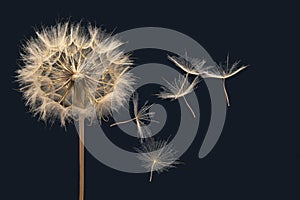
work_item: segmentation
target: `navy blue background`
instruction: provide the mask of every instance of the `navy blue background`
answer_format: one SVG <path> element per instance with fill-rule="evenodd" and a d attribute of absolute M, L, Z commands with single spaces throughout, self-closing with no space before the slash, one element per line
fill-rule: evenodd
<path fill-rule="evenodd" d="M 97 1 L 66 2 L 40 1 L 35 3 L 10 1 L 1 6 L 1 95 L 2 114 L 1 119 L 1 196 L 5 199 L 55 199 L 72 200 L 78 198 L 78 138 L 74 125 L 68 125 L 66 131 L 57 123 L 52 126 L 37 121 L 24 105 L 14 78 L 21 41 L 35 34 L 33 28 L 42 25 L 53 25 L 57 19 L 65 19 L 71 16 L 71 21 L 91 22 L 104 27 L 107 31 L 116 33 L 134 28 L 152 26 L 174 29 L 190 36 L 200 43 L 210 54 L 215 61 L 223 61 L 229 51 L 232 59 L 242 59 L 243 63 L 251 65 L 248 69 L 227 82 L 232 105 L 228 111 L 224 130 L 216 146 L 208 156 L 200 160 L 197 155 L 207 127 L 209 114 L 209 96 L 203 84 L 197 90 L 201 99 L 201 129 L 191 147 L 181 158 L 185 164 L 160 175 L 155 174 L 153 182 L 148 183 L 148 174 L 129 174 L 110 169 L 86 153 L 86 200 L 95 199 L 159 199 L 163 198 L 184 199 L 299 199 L 300 173 L 300 138 L 297 123 L 299 106 L 296 93 L 299 93 L 297 78 L 299 70 L 298 58 L 299 50 L 299 15 L 294 6 L 287 2 L 281 3 L 210 2 L 199 2 L 195 3 L 184 1 L 167 3 L 160 1 L 130 3 L 126 1 L 119 2 Z M 166 52 L 155 50 L 134 51 L 137 64 L 156 62 L 172 65 L 165 57 Z M 130 145 L 114 135 L 110 138 L 122 146 Z"/>

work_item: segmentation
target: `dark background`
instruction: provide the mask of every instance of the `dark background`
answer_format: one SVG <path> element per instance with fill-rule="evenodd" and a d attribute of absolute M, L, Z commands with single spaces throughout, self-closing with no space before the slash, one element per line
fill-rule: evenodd
<path fill-rule="evenodd" d="M 176 30 L 192 37 L 204 47 L 215 61 L 223 61 L 229 51 L 233 59 L 242 59 L 243 63 L 252 65 L 246 70 L 227 83 L 232 105 L 227 113 L 226 123 L 220 139 L 211 153 L 201 161 L 197 155 L 204 136 L 208 121 L 204 120 L 202 128 L 193 144 L 181 158 L 185 164 L 160 175 L 155 174 L 153 182 L 148 183 L 148 174 L 130 174 L 117 171 L 103 165 L 87 153 L 86 158 L 86 200 L 95 199 L 115 199 L 119 198 L 134 199 L 228 199 L 299 199 L 300 173 L 300 134 L 297 128 L 299 105 L 298 93 L 299 51 L 299 10 L 287 1 L 275 3 L 233 2 L 201 2 L 176 1 L 168 2 L 140 1 L 135 3 L 102 1 L 88 2 L 41 1 L 34 3 L 9 1 L 1 6 L 1 103 L 2 107 L 1 126 L 1 199 L 60 199 L 69 200 L 78 199 L 78 139 L 74 125 L 68 125 L 66 131 L 57 124 L 48 126 L 34 118 L 25 106 L 13 77 L 19 55 L 20 42 L 34 34 L 33 28 L 42 25 L 53 25 L 56 20 L 71 17 L 71 21 L 78 21 L 82 19 L 101 25 L 109 32 L 119 32 L 133 28 L 150 26 L 163 27 Z M 165 52 L 146 50 L 134 53 L 138 59 L 137 63 L 157 62 L 170 65 L 165 56 Z M 201 110 L 209 114 L 204 99 Z M 209 97 L 205 89 L 202 97 Z"/>

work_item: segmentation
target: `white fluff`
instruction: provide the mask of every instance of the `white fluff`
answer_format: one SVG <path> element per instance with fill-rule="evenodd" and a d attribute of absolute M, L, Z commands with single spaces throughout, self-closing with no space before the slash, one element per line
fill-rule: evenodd
<path fill-rule="evenodd" d="M 173 82 L 170 82 L 166 81 L 167 85 L 162 87 L 163 91 L 157 95 L 159 96 L 157 97 L 164 99 L 177 99 L 181 97 L 183 97 L 188 94 L 191 93 L 199 82 L 199 80 L 200 79 L 196 78 L 190 84 L 187 80 L 187 74 L 185 77 L 181 76 L 180 76 L 176 79 L 173 80 Z"/>
<path fill-rule="evenodd" d="M 148 137 L 151 136 L 151 132 L 150 128 L 146 125 L 145 126 L 145 122 L 150 122 L 150 121 L 154 122 L 158 122 L 152 119 L 154 117 L 155 113 L 156 112 L 151 112 L 149 111 L 153 105 L 154 104 L 148 105 L 146 104 L 149 102 L 146 102 L 139 110 L 138 107 L 138 94 L 134 94 L 133 98 L 134 118 L 128 120 L 115 123 L 110 125 L 111 127 L 113 126 L 122 124 L 127 123 L 131 121 L 135 121 L 137 126 L 137 133 L 138 139 L 139 137 L 142 143 L 143 141 L 143 139 Z"/>
<path fill-rule="evenodd" d="M 44 28 L 40 31 L 35 32 L 38 36 L 27 41 L 23 48 L 22 59 L 24 64 L 17 72 L 17 76 L 26 104 L 30 106 L 32 112 L 36 115 L 38 114 L 42 120 L 49 121 L 60 120 L 62 125 L 65 125 L 65 121 L 71 119 L 75 119 L 80 115 L 91 120 L 95 119 L 95 113 L 102 118 L 117 110 L 125 104 L 133 90 L 134 77 L 128 71 L 131 61 L 127 55 L 119 48 L 123 43 L 114 37 L 106 35 L 103 31 L 96 27 L 89 26 L 87 32 L 80 24 L 58 23 L 57 25 Z"/>
<path fill-rule="evenodd" d="M 136 149 L 138 153 L 139 153 L 137 157 L 142 161 L 142 166 L 150 171 L 150 177 L 149 181 L 151 182 L 152 180 L 152 176 L 154 171 L 161 172 L 166 171 L 170 168 L 175 167 L 175 165 L 180 163 L 176 161 L 176 157 L 177 151 L 173 149 L 173 145 L 167 145 L 167 141 L 161 140 L 157 140 L 157 141 L 151 138 L 146 140 L 147 141 L 143 143 L 141 148 L 140 149 Z"/>

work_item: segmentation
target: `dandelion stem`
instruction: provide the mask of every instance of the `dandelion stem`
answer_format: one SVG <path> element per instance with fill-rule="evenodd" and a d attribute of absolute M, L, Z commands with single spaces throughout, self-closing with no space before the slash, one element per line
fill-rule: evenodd
<path fill-rule="evenodd" d="M 226 88 L 225 82 L 225 78 L 221 79 L 223 80 L 223 88 L 227 103 L 228 107 L 230 106 L 229 98 Z"/>
<path fill-rule="evenodd" d="M 183 98 L 186 104 L 190 110 L 194 118 L 196 117 L 194 111 L 193 110 L 187 101 L 184 95 Z"/>
<path fill-rule="evenodd" d="M 84 117 L 80 116 L 79 117 L 79 163 L 80 173 L 79 177 L 80 181 L 79 188 L 79 200 L 84 200 Z"/>
<path fill-rule="evenodd" d="M 114 123 L 110 125 L 110 127 L 118 125 L 127 123 L 131 121 L 133 121 L 137 118 L 133 118 L 131 119 L 119 122 Z"/>
<path fill-rule="evenodd" d="M 155 165 L 156 164 L 156 160 L 154 160 L 151 167 L 150 175 L 149 182 L 151 182 L 153 177 L 154 164 Z"/>

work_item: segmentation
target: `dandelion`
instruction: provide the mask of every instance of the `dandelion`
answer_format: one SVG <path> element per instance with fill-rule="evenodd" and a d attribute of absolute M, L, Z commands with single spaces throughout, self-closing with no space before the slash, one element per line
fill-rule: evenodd
<path fill-rule="evenodd" d="M 191 58 L 187 56 L 187 52 L 184 57 L 182 56 L 168 56 L 168 59 L 185 72 L 192 75 L 199 76 L 203 74 L 212 68 L 214 66 L 210 66 L 206 65 L 206 61 L 203 59 Z"/>
<path fill-rule="evenodd" d="M 80 134 L 79 147 L 80 182 L 79 197 L 80 200 L 84 200 L 84 123 L 85 119 L 92 121 L 97 119 L 97 116 L 104 119 L 113 111 L 117 110 L 125 104 L 133 90 L 132 85 L 134 81 L 133 75 L 128 72 L 129 67 L 132 63 L 128 56 L 118 48 L 123 44 L 119 40 L 112 36 L 106 34 L 98 28 L 90 25 L 87 32 L 81 24 L 59 23 L 57 25 L 46 28 L 36 32 L 36 37 L 28 40 L 23 47 L 23 53 L 21 53 L 21 57 L 24 64 L 17 72 L 17 79 L 20 85 L 20 91 L 23 92 L 23 96 L 34 115 L 38 115 L 41 120 L 53 122 L 58 118 L 62 126 L 71 119 L 79 121 L 79 136 Z"/>
<path fill-rule="evenodd" d="M 237 61 L 231 65 L 229 63 L 229 56 L 228 54 L 226 64 L 221 64 L 217 65 L 209 70 L 203 73 L 202 76 L 204 78 L 214 78 L 221 79 L 223 83 L 223 88 L 226 99 L 226 101 L 229 108 L 230 104 L 230 103 L 228 94 L 226 89 L 225 80 L 235 75 L 241 71 L 248 67 L 249 66 L 243 65 L 239 65 L 241 61 Z"/>
<path fill-rule="evenodd" d="M 191 58 L 186 55 L 185 56 L 185 57 L 168 56 L 168 58 L 180 68 L 188 74 L 197 75 L 195 76 L 200 76 L 203 78 L 215 78 L 222 79 L 223 81 L 223 88 L 226 99 L 227 105 L 230 106 L 229 97 L 226 88 L 225 83 L 225 79 L 227 79 L 235 75 L 247 67 L 247 66 L 242 65 L 241 67 L 239 64 L 240 60 L 236 62 L 230 66 L 229 63 L 229 54 L 227 57 L 227 61 L 225 65 L 220 64 L 216 65 L 206 66 L 206 61 L 204 60 L 199 59 Z"/>
<path fill-rule="evenodd" d="M 174 80 L 172 83 L 171 81 L 171 83 L 165 80 L 167 84 L 167 86 L 162 87 L 163 91 L 157 95 L 159 98 L 166 99 L 171 99 L 175 100 L 181 97 L 183 98 L 185 102 L 192 114 L 194 118 L 196 117 L 194 112 L 192 108 L 185 97 L 187 94 L 191 93 L 199 82 L 199 81 L 198 77 L 194 78 L 194 79 L 191 84 L 188 81 L 188 77 L 189 73 L 185 73 L 187 74 L 183 77 L 184 76 L 179 76 L 179 78 Z"/>
<path fill-rule="evenodd" d="M 191 93 L 199 82 L 199 80 L 198 76 L 211 68 L 205 65 L 206 63 L 207 62 L 203 59 L 195 59 L 189 58 L 186 53 L 184 57 L 168 56 L 168 59 L 172 61 L 172 62 L 186 73 L 184 77 L 184 79 L 181 75 L 178 79 L 176 79 L 171 83 L 167 81 L 166 80 L 167 86 L 163 87 L 163 91 L 157 96 L 163 99 L 172 99 L 174 100 L 180 98 L 178 97 L 183 97 L 184 100 L 187 106 L 195 119 L 196 116 L 192 108 L 185 97 L 185 95 Z M 189 74 L 190 75 L 194 75 L 197 77 L 191 82 L 193 83 L 189 84 L 188 79 Z"/>
<path fill-rule="evenodd" d="M 174 166 L 180 162 L 176 161 L 176 157 L 177 151 L 173 149 L 173 145 L 167 145 L 167 141 L 159 140 L 155 140 L 151 138 L 150 138 L 144 143 L 143 143 L 141 148 L 135 150 L 139 153 L 137 157 L 143 162 L 142 166 L 150 171 L 150 175 L 149 182 L 151 182 L 153 177 L 153 172 L 162 173 L 160 172 L 166 171 L 171 168 L 176 167 Z"/>
<path fill-rule="evenodd" d="M 145 102 L 145 103 L 139 110 L 138 107 L 139 107 L 138 104 L 139 97 L 138 99 L 138 94 L 135 94 L 132 99 L 133 99 L 134 117 L 134 118 L 125 121 L 117 122 L 116 123 L 109 125 L 112 127 L 118 125 L 127 123 L 131 121 L 135 121 L 137 126 L 137 131 L 139 139 L 140 137 L 141 143 L 143 142 L 143 138 L 148 138 L 146 137 L 151 136 L 151 131 L 145 123 L 146 122 L 154 122 L 158 123 L 158 121 L 151 119 L 154 117 L 155 113 L 156 112 L 150 112 L 151 107 L 152 109 L 153 104 L 149 105 L 146 104 L 149 102 Z"/>

